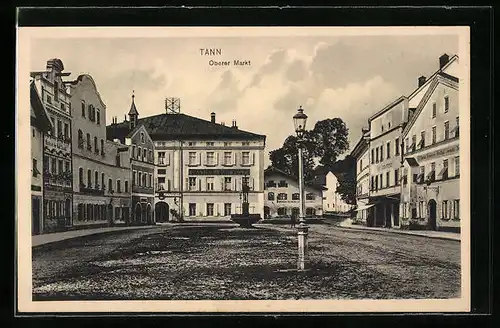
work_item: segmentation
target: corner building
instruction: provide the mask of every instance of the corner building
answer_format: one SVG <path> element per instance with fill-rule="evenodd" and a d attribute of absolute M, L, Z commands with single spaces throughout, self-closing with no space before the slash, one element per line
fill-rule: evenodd
<path fill-rule="evenodd" d="M 98 91 L 94 80 L 89 74 L 79 75 L 75 81 L 67 82 L 72 97 L 71 102 L 74 112 L 72 124 L 72 129 L 75 135 L 72 141 L 73 147 L 73 184 L 74 199 L 73 210 L 75 219 L 73 225 L 105 225 L 115 222 L 128 222 L 130 218 L 131 199 L 130 176 L 130 161 L 129 150 L 126 145 L 106 140 L 106 107 Z"/>
<path fill-rule="evenodd" d="M 72 112 L 69 93 L 61 77 L 71 74 L 64 72 L 64 65 L 60 59 L 55 58 L 47 61 L 46 71 L 31 72 L 35 87 L 51 122 L 51 128 L 48 132 L 43 134 L 43 224 L 41 228 L 45 233 L 65 229 L 72 226 L 73 175 L 72 170 L 72 132 L 71 128 Z"/>
<path fill-rule="evenodd" d="M 402 134 L 404 141 L 404 158 L 403 165 L 404 175 L 401 199 L 401 209 L 404 225 L 417 228 L 424 227 L 433 230 L 441 230 L 460 231 L 460 168 L 459 145 L 459 108 L 458 104 L 459 88 L 459 78 L 444 72 L 440 70 L 430 81 L 427 89 L 409 122 Z"/>
<path fill-rule="evenodd" d="M 235 120 L 231 127 L 216 123 L 214 112 L 209 121 L 179 113 L 166 113 L 138 119 L 137 124 L 145 127 L 154 143 L 155 184 L 154 188 L 155 200 L 154 213 L 156 222 L 164 222 L 174 219 L 202 220 L 227 219 L 234 213 L 242 213 L 241 194 L 244 179 L 250 188 L 249 199 L 249 213 L 259 213 L 263 218 L 264 202 L 264 176 L 263 172 L 264 158 L 265 136 L 238 129 Z M 128 121 L 107 126 L 111 138 L 128 133 Z"/>

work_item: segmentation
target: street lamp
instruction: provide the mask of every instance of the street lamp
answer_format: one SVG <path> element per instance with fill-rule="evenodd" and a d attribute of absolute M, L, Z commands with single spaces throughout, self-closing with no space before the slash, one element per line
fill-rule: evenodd
<path fill-rule="evenodd" d="M 297 267 L 298 271 L 302 271 L 306 269 L 307 238 L 308 234 L 308 227 L 305 223 L 305 218 L 304 214 L 305 210 L 304 193 L 304 185 L 303 162 L 303 140 L 307 119 L 307 115 L 303 111 L 302 106 L 300 106 L 293 118 L 296 133 L 298 138 L 298 142 L 299 188 L 299 215 L 298 236 L 298 258 Z"/>

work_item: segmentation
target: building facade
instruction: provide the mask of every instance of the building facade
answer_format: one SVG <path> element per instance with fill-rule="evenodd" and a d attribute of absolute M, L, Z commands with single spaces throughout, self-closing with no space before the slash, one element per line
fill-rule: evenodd
<path fill-rule="evenodd" d="M 64 65 L 60 59 L 49 59 L 45 71 L 30 73 L 43 105 L 46 110 L 51 121 L 52 129 L 43 135 L 43 231 L 48 232 L 66 228 L 72 226 L 72 200 L 73 196 L 72 149 L 71 139 L 72 135 L 71 125 L 72 117 L 72 110 L 70 102 L 70 95 L 61 77 L 70 74 L 64 72 Z"/>
<path fill-rule="evenodd" d="M 400 184 L 401 148 L 401 134 L 408 117 L 408 99 L 403 96 L 369 118 L 370 130 L 369 150 L 370 152 L 370 166 L 369 170 L 370 178 L 370 184 L 369 203 L 374 204 L 370 209 L 371 213 L 368 217 L 367 226 L 386 227 L 399 227 L 399 205 L 401 189 Z"/>
<path fill-rule="evenodd" d="M 352 209 L 353 205 L 347 203 L 342 199 L 341 195 L 337 192 L 337 188 L 339 185 L 339 181 L 337 177 L 333 172 L 329 171 L 325 177 L 325 189 L 323 192 L 323 213 L 345 213 Z"/>
<path fill-rule="evenodd" d="M 116 222 L 129 222 L 131 207 L 130 166 L 129 147 L 123 144 L 106 140 L 106 107 L 98 91 L 94 80 L 89 74 L 79 75 L 75 81 L 67 82 L 71 96 L 71 106 L 73 110 L 72 130 L 75 135 L 72 140 L 73 156 L 73 198 L 74 225 L 105 225 Z"/>
<path fill-rule="evenodd" d="M 459 78 L 443 72 L 438 72 L 432 79 L 414 114 L 403 132 L 402 137 L 404 141 L 404 158 L 403 165 L 404 175 L 401 199 L 401 209 L 403 224 L 409 226 L 426 227 L 433 230 L 460 230 L 460 178 L 459 135 L 459 111 L 458 100 Z"/>
<path fill-rule="evenodd" d="M 297 178 L 286 173 L 274 167 L 269 167 L 264 171 L 265 189 L 265 195 L 264 218 L 287 217 L 293 214 L 299 214 L 300 208 L 300 201 L 299 182 Z M 305 213 L 305 217 L 314 217 L 323 215 L 323 193 L 324 187 L 317 185 L 306 185 L 304 187 Z"/>
<path fill-rule="evenodd" d="M 370 130 L 363 130 L 361 138 L 351 152 L 351 156 L 356 159 L 356 215 L 354 220 L 362 224 L 366 224 L 373 219 L 368 217 L 371 212 L 369 209 L 373 205 L 369 205 L 370 187 L 370 165 L 369 146 Z"/>
<path fill-rule="evenodd" d="M 49 133 L 53 128 L 50 120 L 33 80 L 30 84 L 30 103 L 31 147 L 32 166 L 31 183 L 31 195 L 32 217 L 32 235 L 43 233 L 44 228 L 43 219 L 43 167 L 43 144 L 44 134 Z"/>
<path fill-rule="evenodd" d="M 241 194 L 243 182 L 245 179 L 250 187 L 249 200 L 249 212 L 263 215 L 264 205 L 264 176 L 263 172 L 264 158 L 265 136 L 240 130 L 234 121 L 231 127 L 215 122 L 215 116 L 213 112 L 209 121 L 179 113 L 167 113 L 138 119 L 137 124 L 145 127 L 154 144 L 155 183 L 154 188 L 155 193 L 154 212 L 156 222 L 163 222 L 171 220 L 192 220 L 199 219 L 206 220 L 229 219 L 231 214 L 241 213 Z M 128 132 L 130 122 L 121 122 L 108 126 L 108 138 L 118 138 Z"/>

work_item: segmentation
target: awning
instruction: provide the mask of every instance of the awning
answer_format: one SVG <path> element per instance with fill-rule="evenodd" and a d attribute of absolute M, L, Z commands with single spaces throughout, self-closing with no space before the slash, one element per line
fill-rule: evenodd
<path fill-rule="evenodd" d="M 422 147 L 424 143 L 424 139 L 422 138 L 419 143 L 418 146 L 419 147 L 421 148 Z"/>
<path fill-rule="evenodd" d="M 370 205 L 361 206 L 354 210 L 355 211 L 359 211 L 364 210 L 370 208 L 375 205 L 377 204 L 368 204 Z"/>
<path fill-rule="evenodd" d="M 435 171 L 433 170 L 430 172 L 429 173 L 427 176 L 427 179 L 432 179 L 434 177 Z"/>
<path fill-rule="evenodd" d="M 447 173 L 448 167 L 443 167 L 441 171 L 439 172 L 438 177 L 442 177 L 443 175 Z"/>

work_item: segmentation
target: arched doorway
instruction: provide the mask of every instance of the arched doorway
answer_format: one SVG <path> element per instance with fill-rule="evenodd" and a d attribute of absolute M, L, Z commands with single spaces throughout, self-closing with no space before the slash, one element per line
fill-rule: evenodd
<path fill-rule="evenodd" d="M 149 202 L 147 205 L 146 215 L 147 217 L 147 224 L 149 225 L 153 224 L 152 215 L 152 210 L 151 205 Z"/>
<path fill-rule="evenodd" d="M 107 215 L 108 221 L 112 222 L 113 220 L 113 206 L 110 204 L 108 204 L 107 207 Z"/>
<path fill-rule="evenodd" d="M 140 203 L 138 203 L 140 202 L 136 203 L 134 219 L 134 222 L 137 224 L 141 223 L 142 219 L 142 207 Z"/>
<path fill-rule="evenodd" d="M 160 202 L 155 205 L 155 215 L 157 222 L 168 222 L 169 220 L 169 206 L 167 203 L 163 202 Z"/>
<path fill-rule="evenodd" d="M 437 213 L 437 205 L 435 200 L 434 199 L 430 199 L 428 203 L 429 218 L 428 221 L 429 228 L 432 230 L 436 230 L 437 228 L 436 219 Z"/>

